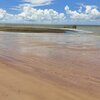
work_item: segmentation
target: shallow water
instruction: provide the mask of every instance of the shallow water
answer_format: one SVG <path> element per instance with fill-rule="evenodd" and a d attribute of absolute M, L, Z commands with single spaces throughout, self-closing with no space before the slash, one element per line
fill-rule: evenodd
<path fill-rule="evenodd" d="M 96 26 L 92 25 L 91 26 L 87 25 L 88 26 L 77 26 L 77 28 L 83 30 L 93 32 L 93 34 L 98 35 L 100 36 L 100 26 Z"/>
<path fill-rule="evenodd" d="M 84 33 L 76 32 L 72 32 L 68 31 L 68 32 L 59 34 L 55 33 L 22 33 L 6 32 L 0 32 L 0 44 L 3 43 L 6 45 L 14 45 L 14 43 L 16 43 L 20 41 L 22 42 L 26 41 L 26 42 L 30 41 L 31 42 L 32 40 L 37 41 L 45 42 L 49 43 L 48 42 L 52 43 L 65 45 L 70 46 L 82 46 L 80 47 L 85 46 L 92 46 L 98 48 L 100 47 L 100 36 L 96 34 L 90 33 L 92 34 L 88 33 L 90 34 L 83 32 Z"/>

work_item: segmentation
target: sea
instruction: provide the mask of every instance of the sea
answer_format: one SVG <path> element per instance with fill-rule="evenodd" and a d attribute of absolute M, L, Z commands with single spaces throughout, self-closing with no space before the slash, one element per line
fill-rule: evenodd
<path fill-rule="evenodd" d="M 64 46 L 76 48 L 80 47 L 81 48 L 100 48 L 100 26 L 86 25 L 79 25 L 76 27 L 78 28 L 73 31 L 67 31 L 67 30 L 63 33 L 54 33 L 56 32 L 50 33 L 31 33 L 23 32 L 25 33 L 21 32 L 0 32 L 0 44 L 2 44 L 2 42 L 5 43 L 5 44 L 10 46 L 12 43 L 14 46 L 14 42 L 16 46 L 18 40 L 19 43 L 18 38 L 21 42 L 21 39 L 24 43 L 25 42 L 33 40 L 36 41 L 40 41 L 44 43 L 51 43 L 59 45 L 64 47 Z"/>
<path fill-rule="evenodd" d="M 76 27 L 78 28 L 77 29 L 88 31 L 93 32 L 93 34 L 97 35 L 95 34 L 100 35 L 100 25 L 80 25 Z"/>

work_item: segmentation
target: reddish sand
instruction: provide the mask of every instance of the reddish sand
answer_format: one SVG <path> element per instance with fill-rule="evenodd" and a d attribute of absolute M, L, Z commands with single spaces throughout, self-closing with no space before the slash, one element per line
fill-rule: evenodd
<path fill-rule="evenodd" d="M 100 100 L 100 49 L 98 48 L 90 47 L 86 47 L 84 48 L 80 46 L 81 47 L 71 47 L 66 45 L 62 45 L 50 42 L 45 42 L 37 40 L 32 39 L 31 37 L 24 34 L 20 36 L 5 34 L 0 34 L 0 100 Z"/>

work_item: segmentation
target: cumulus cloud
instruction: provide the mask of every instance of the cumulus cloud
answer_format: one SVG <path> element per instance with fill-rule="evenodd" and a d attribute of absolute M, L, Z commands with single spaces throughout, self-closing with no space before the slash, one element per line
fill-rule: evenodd
<path fill-rule="evenodd" d="M 12 22 L 10 21 L 15 22 L 24 22 L 39 23 L 62 23 L 65 19 L 66 18 L 64 14 L 65 13 L 59 13 L 56 11 L 52 9 L 43 9 L 45 10 L 33 8 L 31 5 L 24 5 L 20 7 L 20 11 L 22 11 L 18 14 L 14 14 L 16 15 L 12 14 L 6 13 L 8 12 L 2 9 L 0 9 L 0 21 L 1 21 Z"/>
<path fill-rule="evenodd" d="M 40 23 L 58 23 L 63 22 L 66 17 L 65 17 L 64 13 L 59 13 L 56 11 L 52 9 L 43 9 L 45 10 L 40 9 L 36 9 L 35 7 L 40 6 L 47 5 L 51 4 L 53 0 L 23 0 L 23 3 L 18 5 L 19 6 L 14 7 L 13 10 L 18 10 L 21 12 L 18 14 L 11 14 L 6 11 L 7 10 L 0 9 L 0 21 L 11 22 L 25 22 Z"/>
<path fill-rule="evenodd" d="M 6 11 L 2 9 L 0 9 L 0 19 L 1 21 L 4 17 L 6 13 Z"/>
<path fill-rule="evenodd" d="M 10 14 L 6 12 L 8 11 L 6 11 L 2 9 L 1 9 L 0 13 L 3 13 L 1 14 L 0 15 L 0 19 L 1 21 L 12 22 L 10 21 L 15 22 L 24 22 L 39 23 L 62 23 L 65 19 L 66 18 L 64 14 L 65 13 L 59 13 L 56 11 L 52 9 L 43 9 L 45 10 L 39 9 L 34 8 L 38 6 L 48 5 L 52 3 L 52 1 L 55 1 L 53 0 L 23 0 L 23 3 L 18 5 L 19 6 L 14 7 L 13 10 L 18 10 L 21 12 L 18 14 Z"/>
<path fill-rule="evenodd" d="M 96 6 L 84 5 L 85 6 L 81 6 L 79 10 L 75 11 L 77 10 L 72 11 L 74 10 L 69 10 L 71 9 L 67 6 L 66 5 L 65 10 L 68 17 L 69 15 L 69 18 L 79 20 L 98 20 L 99 19 L 100 21 L 100 12 Z M 84 9 L 85 7 L 85 11 Z"/>
<path fill-rule="evenodd" d="M 32 3 L 37 5 L 37 4 L 41 5 L 44 4 L 48 4 L 52 2 L 54 0 L 36 0 L 38 1 L 33 0 L 24 0 L 24 2 L 26 1 L 27 3 L 20 5 L 19 5 L 17 10 L 21 11 L 17 14 L 13 14 L 9 13 L 5 10 L 4 9 L 0 9 L 0 22 L 19 23 L 29 22 L 30 23 L 70 23 L 74 24 L 72 23 L 77 23 L 77 21 L 80 23 L 92 21 L 95 21 L 99 22 L 100 21 L 100 11 L 99 12 L 98 7 L 95 6 L 85 5 L 80 6 L 78 10 L 71 10 L 68 5 L 67 7 L 66 5 L 65 9 L 65 13 L 67 14 L 61 13 L 60 13 L 56 11 L 53 9 L 38 9 L 33 6 Z M 29 3 L 30 2 L 30 5 Z M 97 21 L 98 20 L 99 20 L 99 21 Z"/>
<path fill-rule="evenodd" d="M 44 10 L 32 8 L 31 5 L 26 5 L 28 6 L 23 6 L 21 9 L 22 12 L 19 14 L 17 15 L 20 17 L 27 20 L 31 20 L 37 22 L 55 22 L 60 21 L 60 22 L 64 20 L 65 18 L 64 14 L 63 13 L 59 13 L 56 11 L 52 9 L 44 9 Z"/>
<path fill-rule="evenodd" d="M 14 15 L 12 14 L 7 13 L 7 11 L 2 9 L 0 9 L 0 20 L 3 21 L 9 20 L 9 19 L 14 17 Z"/>

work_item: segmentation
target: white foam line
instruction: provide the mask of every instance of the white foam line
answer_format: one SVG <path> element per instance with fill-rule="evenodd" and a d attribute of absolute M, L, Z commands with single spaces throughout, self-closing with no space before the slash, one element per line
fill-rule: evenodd
<path fill-rule="evenodd" d="M 69 30 L 67 31 L 71 30 L 70 31 L 80 32 L 84 33 L 82 32 L 89 33 L 94 33 L 91 31 L 85 31 L 85 30 L 73 29 L 67 28 L 66 31 Z"/>

